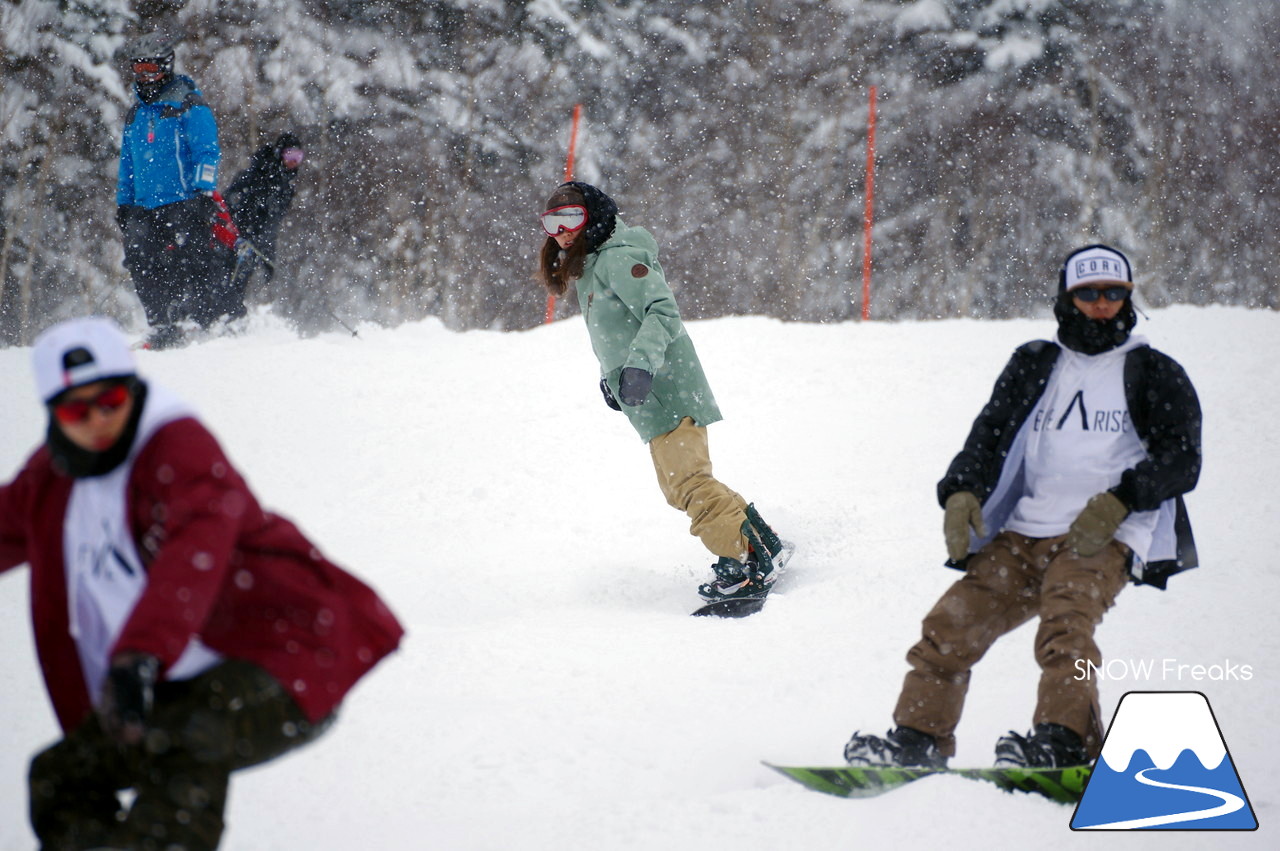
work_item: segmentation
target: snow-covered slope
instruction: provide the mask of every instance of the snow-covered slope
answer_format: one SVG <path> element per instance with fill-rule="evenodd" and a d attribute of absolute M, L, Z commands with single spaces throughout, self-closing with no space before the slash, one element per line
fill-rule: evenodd
<path fill-rule="evenodd" d="M 927 779 L 876 801 L 845 801 L 804 790 L 758 763 L 835 763 L 853 729 L 884 730 L 923 614 L 956 574 L 945 569 L 935 485 L 1016 344 L 1052 333 L 1051 321 L 806 325 L 743 317 L 691 323 L 690 330 L 727 419 L 710 430 L 715 471 L 802 549 L 764 613 L 739 622 L 689 618 L 709 560 L 656 488 L 646 446 L 600 399 L 589 343 L 578 319 L 523 333 L 450 333 L 434 322 L 299 340 L 271 317 L 256 317 L 249 333 L 169 352 L 139 352 L 142 370 L 197 406 L 265 504 L 295 519 L 334 557 L 379 588 L 409 628 L 405 646 L 354 690 L 332 732 L 311 748 L 234 779 L 225 849 L 693 849 L 1062 847 L 1099 841 L 1069 831 L 1070 809 L 952 778 Z M 1275 630 L 1280 464 L 1272 430 L 1280 418 L 1280 314 L 1235 309 L 1178 307 L 1154 312 L 1137 330 L 1186 366 L 1205 408 L 1205 474 L 1188 501 L 1204 567 L 1173 579 L 1169 592 L 1129 587 L 1099 630 L 1107 659 L 1156 660 L 1151 675 L 1104 681 L 1101 694 L 1108 719 L 1126 690 L 1193 689 L 1207 694 L 1262 827 L 1256 833 L 1213 836 L 1213 847 L 1272 847 L 1280 769 L 1275 720 L 1280 632 Z M 26 817 L 26 760 L 57 733 L 30 646 L 25 568 L 0 577 L 0 851 L 32 848 Z M 998 644 L 975 671 L 955 764 L 987 764 L 997 736 L 1029 727 L 1036 675 L 1028 626 Z M 25 349 L 0 350 L 0 476 L 10 476 L 43 433 Z M 1164 833 L 1131 839 L 1134 847 L 1204 847 L 1205 836 Z M 1249 665 L 1251 679 L 1194 680 L 1190 666 Z"/>

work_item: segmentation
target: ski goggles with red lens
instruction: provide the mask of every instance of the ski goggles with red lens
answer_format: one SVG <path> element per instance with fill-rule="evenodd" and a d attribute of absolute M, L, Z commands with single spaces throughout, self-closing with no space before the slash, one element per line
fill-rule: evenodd
<path fill-rule="evenodd" d="M 153 82 L 162 78 L 166 72 L 165 67 L 154 61 L 146 61 L 140 60 L 133 63 L 132 68 L 134 75 L 145 82 Z"/>
<path fill-rule="evenodd" d="M 568 205 L 547 210 L 539 216 L 544 231 L 547 235 L 552 237 L 565 232 L 573 233 L 584 227 L 587 221 L 587 212 L 585 207 L 581 205 Z"/>
<path fill-rule="evenodd" d="M 304 160 L 304 153 L 303 149 L 295 147 L 289 147 L 282 150 L 281 155 L 281 160 L 286 168 L 295 168 Z"/>
<path fill-rule="evenodd" d="M 1130 288 L 1119 285 L 1101 288 L 1082 287 L 1071 291 L 1071 295 L 1082 302 L 1091 303 L 1102 297 L 1111 302 L 1121 302 L 1130 295 Z"/>
<path fill-rule="evenodd" d="M 53 413 L 57 420 L 64 424 L 82 423 L 88 420 L 92 408 L 96 408 L 104 414 L 110 414 L 126 403 L 130 397 L 129 388 L 123 384 L 113 384 L 92 397 L 59 403 L 53 406 Z"/>

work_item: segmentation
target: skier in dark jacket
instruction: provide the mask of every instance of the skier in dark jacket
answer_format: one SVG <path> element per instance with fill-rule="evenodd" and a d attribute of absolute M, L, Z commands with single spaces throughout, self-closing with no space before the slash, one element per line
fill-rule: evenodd
<path fill-rule="evenodd" d="M 265 280 L 271 280 L 275 270 L 277 236 L 283 218 L 292 204 L 295 190 L 293 184 L 304 156 L 303 144 L 296 134 L 285 132 L 273 142 L 258 149 L 252 157 L 249 166 L 237 175 L 225 193 L 232 215 L 243 241 L 232 277 L 231 298 L 238 301 L 239 313 L 243 314 L 244 289 L 254 269 L 259 265 L 263 267 Z"/>
<path fill-rule="evenodd" d="M 126 120 L 121 146 L 117 195 L 117 220 L 124 236 L 125 262 L 153 333 L 150 344 L 157 349 L 179 343 L 182 333 L 177 324 L 185 318 L 208 324 L 207 303 L 225 265 L 211 239 L 211 223 L 216 209 L 211 194 L 216 189 L 220 154 L 215 117 L 191 78 L 174 74 L 174 51 L 179 38 L 157 33 L 140 38 L 128 46 L 136 100 Z"/>
<path fill-rule="evenodd" d="M 1103 733 L 1096 680 L 1079 672 L 1102 662 L 1093 631 L 1128 581 L 1164 588 L 1169 576 L 1198 564 L 1182 495 L 1195 487 L 1201 467 L 1201 410 L 1192 382 L 1176 362 L 1129 334 L 1135 323 L 1132 268 L 1121 251 L 1093 244 L 1071 253 L 1060 270 L 1056 341 L 1033 341 L 1016 350 L 938 488 L 950 565 L 966 571 L 924 618 L 922 639 L 906 655 L 910 665 L 893 718 L 897 726 L 884 737 L 855 733 L 844 752 L 851 765 L 941 767 L 955 751 L 955 735 L 973 666 L 998 638 L 1038 615 L 1035 651 L 1041 672 L 1032 732 L 1025 736 L 1012 732 L 995 744 L 998 767 L 1058 767 L 1088 763 L 1100 752 Z"/>

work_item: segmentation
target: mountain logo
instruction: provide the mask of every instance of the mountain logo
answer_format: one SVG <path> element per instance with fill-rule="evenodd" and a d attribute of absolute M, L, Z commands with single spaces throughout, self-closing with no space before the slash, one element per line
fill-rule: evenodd
<path fill-rule="evenodd" d="M 1072 830 L 1121 830 L 1144 829 L 1194 830 L 1255 830 L 1259 826 L 1208 700 L 1201 692 L 1128 692 L 1122 697 L 1083 795 L 1070 823 Z"/>

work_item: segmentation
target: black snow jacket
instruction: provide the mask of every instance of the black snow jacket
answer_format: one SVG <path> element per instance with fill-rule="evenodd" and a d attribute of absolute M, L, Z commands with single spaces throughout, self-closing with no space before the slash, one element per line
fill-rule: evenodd
<path fill-rule="evenodd" d="M 249 166 L 237 175 L 225 193 L 232 217 L 243 237 L 274 262 L 276 253 L 276 241 L 280 225 L 293 200 L 294 194 L 293 183 L 297 173 L 284 168 L 280 156 L 282 148 L 281 140 L 258 149 L 252 157 Z M 272 269 L 269 265 L 267 271 L 268 278 Z"/>
<path fill-rule="evenodd" d="M 1201 410 L 1195 389 L 1182 367 L 1168 356 L 1144 344 L 1126 354 L 1124 369 L 1125 395 L 1134 426 L 1146 450 L 1147 458 L 1123 473 L 1120 483 L 1110 490 L 1132 511 L 1168 510 L 1171 558 L 1149 561 L 1133 574 L 1134 581 L 1164 589 L 1170 575 L 1198 566 L 1198 558 L 1182 495 L 1195 488 L 1201 468 Z M 970 491 L 981 500 L 989 531 L 994 534 L 1007 517 L 1017 496 L 997 491 L 1008 475 L 1007 461 L 1027 419 L 1043 393 L 1061 351 L 1057 343 L 1041 340 L 1018 347 L 996 382 L 990 399 L 975 421 L 962 451 L 955 457 L 936 489 L 941 505 L 955 492 Z M 952 567 L 963 567 L 963 563 L 948 563 Z M 1020 467 L 1021 457 L 1011 458 Z"/>

